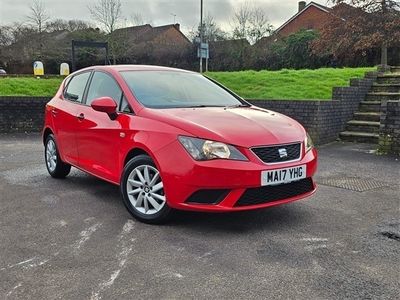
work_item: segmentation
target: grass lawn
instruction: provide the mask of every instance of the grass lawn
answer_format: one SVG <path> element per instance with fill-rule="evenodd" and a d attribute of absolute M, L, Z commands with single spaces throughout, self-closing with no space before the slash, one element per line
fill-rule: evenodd
<path fill-rule="evenodd" d="M 231 89 L 244 98 L 263 99 L 331 99 L 332 87 L 337 86 L 349 86 L 349 78 L 358 77 L 363 77 L 365 72 L 373 70 L 373 68 L 345 68 L 341 69 L 325 68 L 314 70 L 294 70 L 266 71 L 215 72 L 210 72 L 206 74 Z M 53 96 L 57 90 L 63 78 L 38 79 L 33 77 L 0 77 L 0 96 Z"/>
<path fill-rule="evenodd" d="M 0 96 L 54 96 L 58 89 L 63 79 L 62 77 L 52 78 L 45 79 L 32 77 L 7 77 L 1 78 L 0 76 Z"/>
<path fill-rule="evenodd" d="M 211 72 L 207 73 L 208 76 L 218 81 L 244 98 L 261 99 L 331 99 L 332 95 L 332 87 L 341 86 L 349 86 L 349 79 L 356 77 L 362 78 L 365 72 L 374 70 L 374 68 L 344 68 L 340 69 L 326 68 L 311 70 L 306 69 L 302 70 L 291 70 L 285 69 L 278 71 L 250 71 L 228 72 Z"/>

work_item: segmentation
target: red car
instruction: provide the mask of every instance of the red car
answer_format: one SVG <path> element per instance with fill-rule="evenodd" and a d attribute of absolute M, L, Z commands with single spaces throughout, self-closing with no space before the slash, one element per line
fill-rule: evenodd
<path fill-rule="evenodd" d="M 52 177 L 63 178 L 68 175 L 72 166 L 119 186 L 125 206 L 134 217 L 144 222 L 159 223 L 165 221 L 174 209 L 215 212 L 226 212 L 264 208 L 297 200 L 309 196 L 315 192 L 316 186 L 312 178 L 317 169 L 317 153 L 309 136 L 299 123 L 281 114 L 254 106 L 213 80 L 194 72 L 163 67 L 130 65 L 126 66 L 99 66 L 87 68 L 71 74 L 63 82 L 54 98 L 46 105 L 43 138 L 45 149 L 45 160 L 48 171 Z"/>

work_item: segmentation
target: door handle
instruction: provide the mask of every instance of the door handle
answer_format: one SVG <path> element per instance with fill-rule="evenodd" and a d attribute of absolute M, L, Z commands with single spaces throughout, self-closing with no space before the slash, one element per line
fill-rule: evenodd
<path fill-rule="evenodd" d="M 83 113 L 80 113 L 77 117 L 79 120 L 83 120 L 85 117 Z"/>
<path fill-rule="evenodd" d="M 58 112 L 56 109 L 52 109 L 51 112 L 53 116 L 56 116 Z"/>

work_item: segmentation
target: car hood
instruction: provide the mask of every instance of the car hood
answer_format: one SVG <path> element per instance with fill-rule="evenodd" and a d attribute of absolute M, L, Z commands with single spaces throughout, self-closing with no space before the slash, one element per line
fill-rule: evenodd
<path fill-rule="evenodd" d="M 271 111 L 252 106 L 248 107 L 227 108 L 221 107 L 187 108 L 157 109 L 145 109 L 143 116 L 163 122 L 183 130 L 197 137 L 245 147 L 249 147 L 272 144 L 282 144 L 303 141 L 305 137 L 305 132 L 302 126 L 294 120 L 284 115 Z"/>

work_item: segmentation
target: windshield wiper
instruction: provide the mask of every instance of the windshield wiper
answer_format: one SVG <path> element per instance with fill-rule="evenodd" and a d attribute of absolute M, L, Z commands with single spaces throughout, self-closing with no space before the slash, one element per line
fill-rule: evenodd
<path fill-rule="evenodd" d="M 192 106 L 185 106 L 185 108 L 199 108 L 214 107 L 226 107 L 222 105 L 194 105 Z"/>
<path fill-rule="evenodd" d="M 246 104 L 236 104 L 238 105 L 224 106 L 227 108 L 233 108 L 246 107 L 250 107 L 250 105 Z"/>

